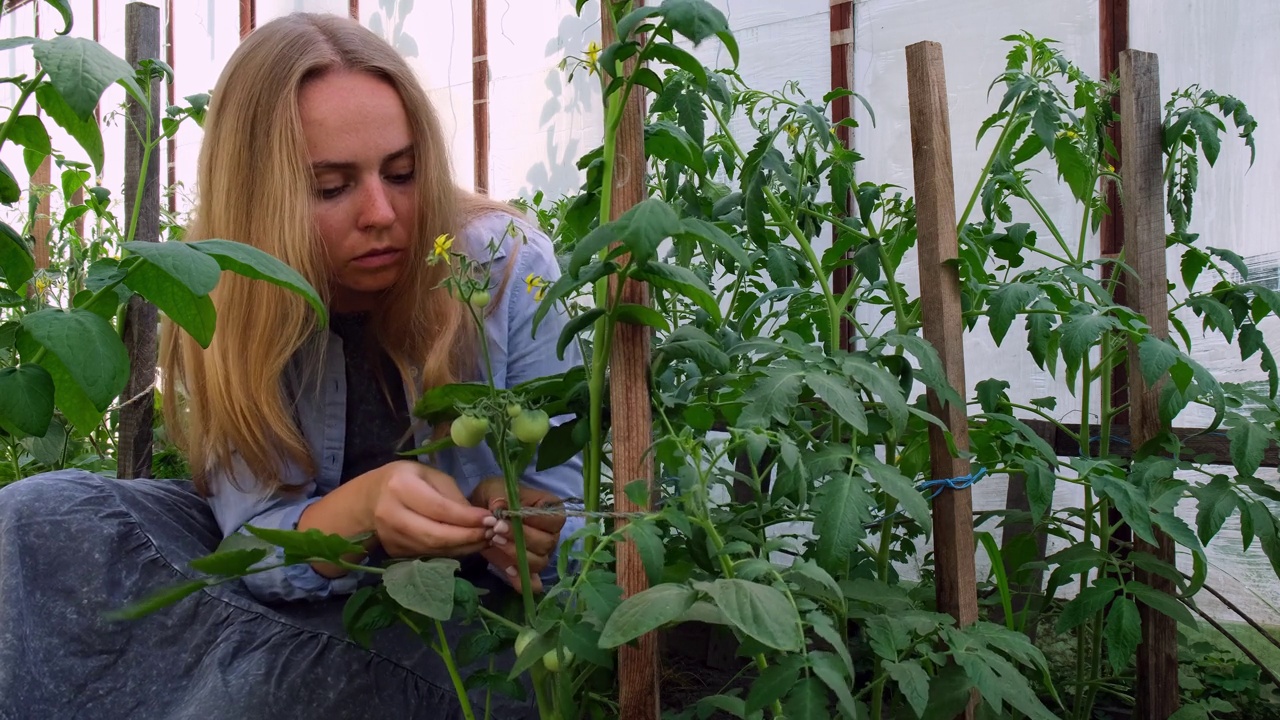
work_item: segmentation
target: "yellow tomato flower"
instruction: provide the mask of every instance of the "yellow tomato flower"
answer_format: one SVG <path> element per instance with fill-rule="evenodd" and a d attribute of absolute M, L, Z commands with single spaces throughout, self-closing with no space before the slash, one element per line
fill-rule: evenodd
<path fill-rule="evenodd" d="M 593 40 L 589 44 L 585 50 L 589 74 L 594 74 L 596 70 L 598 57 L 602 49 L 598 43 Z"/>
<path fill-rule="evenodd" d="M 446 234 L 441 234 L 434 240 L 434 248 L 433 255 L 440 257 L 446 257 L 453 243 L 454 239 Z"/>
<path fill-rule="evenodd" d="M 525 279 L 527 292 L 534 294 L 535 301 L 541 301 L 545 294 L 546 286 L 546 281 L 536 274 L 531 273 Z"/>

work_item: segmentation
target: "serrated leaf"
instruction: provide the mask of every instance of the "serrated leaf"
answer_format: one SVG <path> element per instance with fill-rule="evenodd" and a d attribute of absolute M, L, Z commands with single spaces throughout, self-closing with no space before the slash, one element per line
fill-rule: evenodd
<path fill-rule="evenodd" d="M 804 367 L 791 361 L 787 361 L 776 367 L 767 368 L 765 375 L 753 384 L 751 388 L 742 398 L 747 403 L 736 424 L 742 428 L 766 427 L 771 420 L 781 423 L 787 423 L 795 409 L 805 372 Z"/>
<path fill-rule="evenodd" d="M 1103 332 L 1116 326 L 1116 320 L 1110 316 L 1092 315 L 1071 315 L 1063 322 L 1060 329 L 1063 358 L 1068 367 L 1079 367 L 1085 355 L 1093 345 L 1099 341 Z"/>
<path fill-rule="evenodd" d="M 864 407 L 855 390 L 851 389 L 843 378 L 836 378 L 819 369 L 815 369 L 805 374 L 805 382 L 837 415 L 860 433 L 868 433 L 867 419 Z"/>
<path fill-rule="evenodd" d="M 1043 460 L 1036 458 L 1028 460 L 1024 465 L 1024 472 L 1030 509 L 1033 519 L 1037 521 L 1043 518 L 1052 506 L 1056 484 L 1056 475 Z"/>
<path fill-rule="evenodd" d="M 929 503 L 912 482 L 895 467 L 882 462 L 872 455 L 860 455 L 859 462 L 867 471 L 867 478 L 873 485 L 877 485 L 889 495 L 896 499 L 907 515 L 921 525 L 927 534 L 932 531 L 932 516 Z"/>
<path fill-rule="evenodd" d="M 665 0 L 660 7 L 667 25 L 681 35 L 693 42 L 696 46 L 706 39 L 724 33 L 728 33 L 730 29 L 725 14 L 705 0 Z"/>
<path fill-rule="evenodd" d="M 1060 177 L 1066 181 L 1076 199 L 1084 202 L 1092 193 L 1090 165 L 1088 160 L 1082 152 L 1065 136 L 1057 139 L 1053 144 L 1054 154 Z"/>
<path fill-rule="evenodd" d="M 704 331 L 691 325 L 685 325 L 673 330 L 658 348 L 658 352 L 672 359 L 692 359 L 705 367 L 722 374 L 729 371 L 729 358 L 712 337 Z"/>
<path fill-rule="evenodd" d="M 628 525 L 626 529 L 626 535 L 634 544 L 639 554 L 647 576 L 651 584 L 657 584 L 662 578 L 664 565 L 665 551 L 661 536 L 655 527 L 651 523 L 637 522 Z"/>
<path fill-rule="evenodd" d="M 827 694 L 825 685 L 818 678 L 810 676 L 803 678 L 795 685 L 791 689 L 783 703 L 784 715 L 788 720 L 831 720 L 831 714 L 827 704 Z"/>
<path fill-rule="evenodd" d="M 854 679 L 847 675 L 841 662 L 837 656 L 829 652 L 823 651 L 810 651 L 808 655 L 811 669 L 828 687 L 836 696 L 840 708 L 846 718 L 857 718 L 857 711 L 852 693 L 850 689 Z"/>
<path fill-rule="evenodd" d="M 1259 468 L 1266 450 L 1271 441 L 1270 434 L 1265 428 L 1255 423 L 1243 419 L 1227 431 L 1232 462 L 1241 477 L 1253 477 Z"/>
<path fill-rule="evenodd" d="M 315 559 L 337 563 L 345 556 L 364 552 L 364 548 L 343 537 L 326 533 L 314 528 L 303 531 L 263 528 L 246 525 L 245 531 L 283 550 L 286 563 L 295 563 Z"/>
<path fill-rule="evenodd" d="M 1093 487 L 1098 493 L 1110 499 L 1137 537 L 1153 545 L 1157 545 L 1151 522 L 1151 515 L 1148 500 L 1135 485 L 1102 475 L 1092 477 Z"/>
<path fill-rule="evenodd" d="M 1207 544 L 1217 533 L 1240 505 L 1240 498 L 1225 475 L 1217 475 L 1207 484 L 1198 488 L 1194 492 L 1198 502 L 1198 507 L 1196 520 L 1198 537 L 1201 542 Z"/>
<path fill-rule="evenodd" d="M 1014 319 L 1018 313 L 1030 307 L 1033 300 L 1041 294 L 1041 289 L 1037 286 L 1026 283 L 1014 282 L 1002 285 L 993 292 L 989 299 L 990 308 L 988 313 L 989 329 L 995 344 L 1000 345 L 1011 326 Z"/>
<path fill-rule="evenodd" d="M 930 677 L 917 662 L 891 662 L 882 665 L 886 672 L 895 683 L 917 717 L 923 717 L 929 698 Z"/>
<path fill-rule="evenodd" d="M 697 238 L 709 242 L 727 253 L 737 264 L 739 268 L 744 270 L 751 267 L 751 260 L 741 243 L 712 223 L 698 218 L 684 218 L 680 221 L 686 230 L 679 237 L 686 238 Z"/>
<path fill-rule="evenodd" d="M 866 535 L 862 524 L 869 520 L 870 500 L 859 482 L 846 473 L 839 473 L 824 483 L 819 491 L 820 502 L 815 505 L 817 517 L 814 522 L 814 533 L 817 539 L 816 561 L 833 576 L 840 577 L 846 573 L 849 561 L 857 548 L 858 542 Z"/>
<path fill-rule="evenodd" d="M 1087 587 L 1063 607 L 1056 627 L 1057 633 L 1065 633 L 1074 629 L 1090 619 L 1098 612 L 1108 606 L 1119 591 L 1119 583 L 1112 577 L 1103 577 L 1097 579 L 1093 585 Z"/>
<path fill-rule="evenodd" d="M 1158 380 L 1176 364 L 1183 361 L 1183 355 L 1178 349 L 1168 342 L 1152 335 L 1145 335 L 1138 344 L 1140 370 L 1148 386 L 1154 386 Z"/>
<path fill-rule="evenodd" d="M 643 281 L 664 289 L 675 291 L 701 308 L 718 324 L 721 320 L 721 310 L 711 291 L 699 276 L 687 268 L 658 262 L 650 262 L 635 270 L 631 275 L 633 279 Z"/>
<path fill-rule="evenodd" d="M 575 247 L 569 262 L 568 273 L 576 277 L 581 269 L 594 259 L 597 254 L 615 242 L 620 243 L 630 252 L 634 263 L 644 264 L 653 258 L 659 245 L 668 238 L 681 234 L 685 229 L 678 216 L 670 206 L 658 198 L 649 198 L 632 207 L 615 221 L 600 226 L 581 239 Z"/>
<path fill-rule="evenodd" d="M 1193 629 L 1197 627 L 1197 623 L 1185 605 L 1175 598 L 1163 592 L 1157 590 L 1143 583 L 1135 581 L 1129 581 L 1125 587 L 1126 593 L 1130 594 L 1138 601 Z"/>
<path fill-rule="evenodd" d="M 843 370 L 866 389 L 883 404 L 884 410 L 896 433 L 901 433 L 905 429 L 910 412 L 900 384 L 897 379 L 880 366 L 874 365 L 859 357 L 846 357 L 841 364 Z"/>
<path fill-rule="evenodd" d="M 758 712 L 783 697 L 797 682 L 803 657 L 796 655 L 785 657 L 781 662 L 770 665 L 751 685 L 745 701 L 744 711 L 747 716 Z"/>
<path fill-rule="evenodd" d="M 978 382 L 975 387 L 976 394 L 983 411 L 988 413 L 997 412 L 1005 408 L 1008 401 L 1006 392 L 1010 387 L 1010 382 L 993 378 Z"/>

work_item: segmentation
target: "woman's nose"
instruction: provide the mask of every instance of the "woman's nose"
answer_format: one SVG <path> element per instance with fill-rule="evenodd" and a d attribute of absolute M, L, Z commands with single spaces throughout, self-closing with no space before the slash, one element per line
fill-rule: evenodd
<path fill-rule="evenodd" d="M 366 183 L 361 199 L 361 213 L 360 220 L 362 228 L 379 228 L 386 227 L 395 220 L 395 212 L 386 189 L 380 178 L 372 182 Z"/>

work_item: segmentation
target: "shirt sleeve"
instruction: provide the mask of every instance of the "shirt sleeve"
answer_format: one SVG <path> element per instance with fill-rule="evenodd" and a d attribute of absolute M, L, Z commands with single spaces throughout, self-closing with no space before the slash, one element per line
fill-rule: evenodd
<path fill-rule="evenodd" d="M 217 473 L 211 479 L 210 505 L 224 537 L 237 533 L 248 534 L 245 525 L 267 529 L 296 530 L 302 512 L 310 505 L 320 499 L 314 480 L 286 479 L 286 483 L 297 490 L 266 493 L 254 488 L 241 489 L 232 484 L 228 473 Z M 349 594 L 356 589 L 359 579 L 354 573 L 331 579 L 317 573 L 308 562 L 260 572 L 243 577 L 243 582 L 254 597 L 263 602 L 318 600 L 337 595 Z M 258 568 L 283 562 L 283 550 L 276 548 L 276 552 L 259 563 Z M 251 477 L 245 464 L 237 457 L 233 459 L 233 468 L 239 478 Z"/>

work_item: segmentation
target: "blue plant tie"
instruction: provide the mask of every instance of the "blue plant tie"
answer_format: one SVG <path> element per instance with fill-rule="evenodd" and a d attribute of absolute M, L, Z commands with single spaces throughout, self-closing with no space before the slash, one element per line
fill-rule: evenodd
<path fill-rule="evenodd" d="M 964 476 L 954 478 L 938 479 L 924 481 L 918 486 L 920 490 L 934 489 L 929 499 L 936 498 L 945 489 L 962 489 L 970 487 L 989 473 L 985 467 L 980 467 L 977 471 Z"/>

